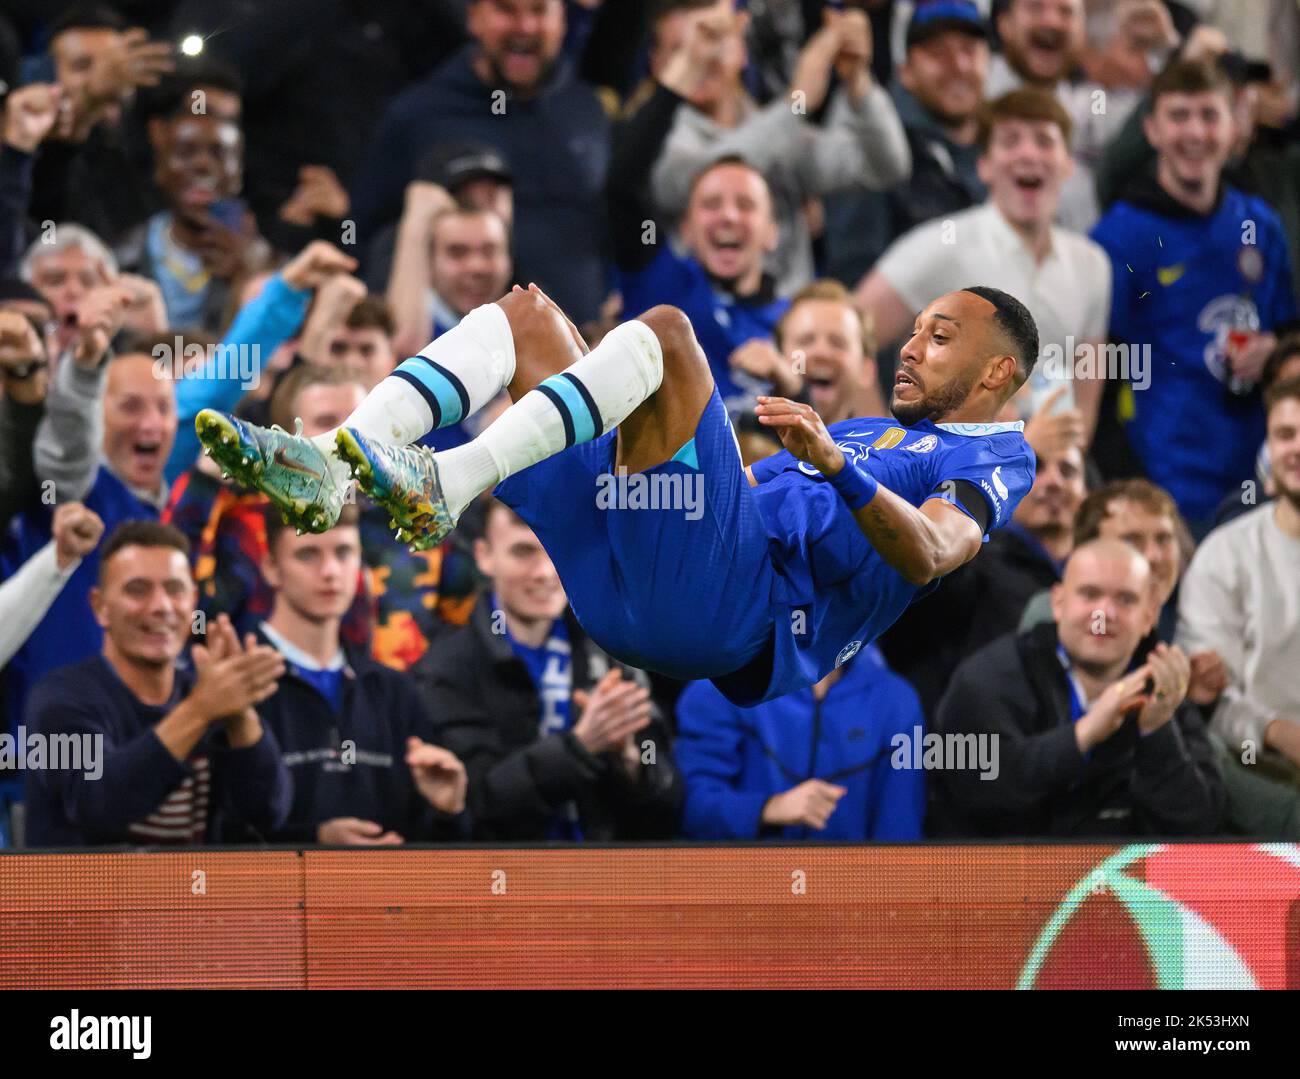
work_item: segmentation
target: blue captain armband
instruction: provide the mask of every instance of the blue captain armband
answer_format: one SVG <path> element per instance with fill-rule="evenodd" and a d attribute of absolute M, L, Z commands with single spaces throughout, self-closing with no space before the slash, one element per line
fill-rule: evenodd
<path fill-rule="evenodd" d="M 869 503 L 877 492 L 878 483 L 871 475 L 860 470 L 855 463 L 846 457 L 844 467 L 832 477 L 826 477 L 828 481 L 851 510 L 856 511 Z"/>

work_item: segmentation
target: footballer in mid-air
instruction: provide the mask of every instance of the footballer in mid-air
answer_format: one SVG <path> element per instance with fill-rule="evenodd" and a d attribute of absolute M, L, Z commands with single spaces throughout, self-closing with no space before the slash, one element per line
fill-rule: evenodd
<path fill-rule="evenodd" d="M 308 439 L 207 410 L 195 422 L 205 450 L 236 480 L 261 490 L 301 529 L 322 532 L 335 524 L 351 480 L 391 513 L 399 538 L 419 548 L 439 543 L 478 494 L 491 489 L 533 528 L 554 562 L 577 618 L 595 641 L 621 661 L 680 679 L 710 678 L 735 704 L 751 705 L 815 683 L 883 632 L 921 591 L 977 554 L 990 529 L 1005 525 L 1034 480 L 1034 458 L 1019 423 L 995 422 L 998 413 L 1029 376 L 1039 351 L 1035 321 L 1018 299 L 993 288 L 975 286 L 938 297 L 919 315 L 901 356 L 888 418 L 848 419 L 827 428 L 811 406 L 776 397 L 759 397 L 757 418 L 778 432 L 785 450 L 744 468 L 730 423 L 688 318 L 678 309 L 662 305 L 616 327 L 592 350 L 554 302 L 533 285 L 475 310 L 380 382 L 339 429 Z M 704 510 L 618 508 L 597 497 L 602 478 L 617 471 L 700 474 Z M 430 430 L 459 422 L 490 402 L 504 387 L 514 402 L 477 439 L 440 453 L 413 444 Z"/>

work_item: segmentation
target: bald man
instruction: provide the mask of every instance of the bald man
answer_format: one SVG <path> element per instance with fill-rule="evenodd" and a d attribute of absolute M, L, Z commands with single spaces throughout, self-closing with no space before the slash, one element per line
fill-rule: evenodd
<path fill-rule="evenodd" d="M 988 780 L 969 770 L 941 770 L 936 777 L 940 823 L 951 834 L 1006 838 L 1212 835 L 1218 832 L 1224 797 L 1222 781 L 1198 710 L 1186 700 L 1189 661 L 1179 648 L 1159 643 L 1139 665 L 1133 660 L 1139 642 L 1151 629 L 1158 609 L 1159 587 L 1144 556 L 1117 539 L 1096 539 L 1077 548 L 1067 561 L 1062 581 L 1052 589 L 1053 622 L 995 640 L 959 665 L 936 714 L 936 729 L 942 734 L 996 738 L 997 776 Z"/>

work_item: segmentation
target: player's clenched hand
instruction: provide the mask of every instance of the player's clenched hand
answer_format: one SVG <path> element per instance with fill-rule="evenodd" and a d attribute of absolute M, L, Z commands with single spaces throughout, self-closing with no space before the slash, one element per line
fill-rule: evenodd
<path fill-rule="evenodd" d="M 589 693 L 576 689 L 573 695 L 574 703 L 583 711 L 573 730 L 573 734 L 591 754 L 620 750 L 628 736 L 648 725 L 651 718 L 651 706 L 648 689 L 631 680 L 624 679 L 621 672 L 616 668 L 610 670 Z"/>
<path fill-rule="evenodd" d="M 764 806 L 761 817 L 763 824 L 775 826 L 802 825 L 820 830 L 824 829 L 838 802 L 847 792 L 847 788 L 829 783 L 819 779 L 812 779 L 770 798 Z"/>
<path fill-rule="evenodd" d="M 817 469 L 824 476 L 829 477 L 838 473 L 844 465 L 844 454 L 834 442 L 820 416 L 810 405 L 794 402 L 784 398 L 760 396 L 755 410 L 759 423 L 776 430 L 784 446 L 793 456 Z"/>

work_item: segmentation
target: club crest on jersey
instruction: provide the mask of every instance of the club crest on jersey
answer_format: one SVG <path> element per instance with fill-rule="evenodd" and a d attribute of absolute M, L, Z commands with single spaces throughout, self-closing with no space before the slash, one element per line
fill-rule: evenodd
<path fill-rule="evenodd" d="M 836 668 L 840 667 L 859 652 L 862 646 L 862 640 L 855 640 L 844 646 L 836 657 L 835 666 Z"/>
<path fill-rule="evenodd" d="M 925 453 L 933 451 L 938 445 L 937 436 L 931 434 L 925 436 L 913 443 L 904 447 L 905 450 L 916 453 Z"/>

